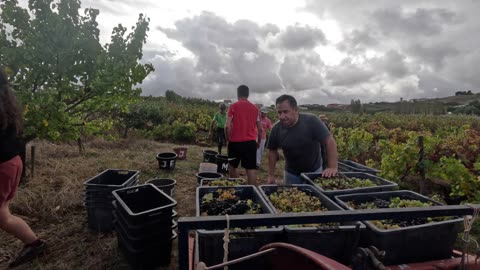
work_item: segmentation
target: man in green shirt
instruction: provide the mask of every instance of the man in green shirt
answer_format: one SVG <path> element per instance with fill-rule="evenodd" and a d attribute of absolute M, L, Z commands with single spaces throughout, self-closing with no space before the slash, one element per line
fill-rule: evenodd
<path fill-rule="evenodd" d="M 218 153 L 221 154 L 222 147 L 225 143 L 225 134 L 224 130 L 226 121 L 226 105 L 225 103 L 221 103 L 219 107 L 220 108 L 220 112 L 216 113 L 213 118 L 210 127 L 209 137 L 213 136 L 212 131 L 216 126 L 216 136 L 218 147 Z"/>

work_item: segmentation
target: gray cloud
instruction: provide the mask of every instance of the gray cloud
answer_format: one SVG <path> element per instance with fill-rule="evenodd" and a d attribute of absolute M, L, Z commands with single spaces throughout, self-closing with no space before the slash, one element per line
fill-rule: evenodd
<path fill-rule="evenodd" d="M 372 60 L 372 65 L 374 70 L 384 71 L 392 78 L 400 78 L 406 76 L 409 72 L 406 61 L 406 56 L 401 54 L 394 50 L 389 50 L 383 57 Z"/>
<path fill-rule="evenodd" d="M 333 86 L 350 86 L 367 82 L 376 74 L 373 71 L 359 65 L 353 64 L 350 59 L 345 59 L 340 65 L 329 67 L 326 75 L 326 79 L 330 81 Z"/>
<path fill-rule="evenodd" d="M 420 8 L 415 10 L 415 12 L 408 12 L 400 10 L 378 10 L 373 13 L 373 17 L 376 21 L 380 30 L 387 36 L 392 34 L 421 35 L 431 36 L 440 34 L 446 25 L 455 22 L 455 13 L 444 9 L 426 9 Z"/>
<path fill-rule="evenodd" d="M 307 49 L 311 49 L 315 47 L 320 44 L 326 44 L 326 39 L 324 34 L 321 30 L 316 28 L 312 28 L 308 26 L 303 27 L 295 25 L 297 26 L 288 26 L 285 31 L 280 34 L 278 38 L 279 40 L 279 45 L 283 48 L 290 50 Z"/>
<path fill-rule="evenodd" d="M 476 45 L 480 42 L 480 38 L 473 34 L 480 31 L 480 21 L 476 19 L 480 4 L 476 2 L 442 2 L 441 6 L 437 1 L 425 0 L 386 1 L 382 0 L 358 1 L 353 5 L 348 1 L 327 0 L 323 1 L 306 0 L 306 10 L 315 14 L 320 18 L 334 20 L 343 32 L 343 37 L 336 45 L 326 39 L 327 30 L 296 24 L 281 28 L 273 24 L 262 25 L 248 20 L 228 21 L 219 15 L 209 12 L 177 21 L 174 28 L 155 27 L 169 38 L 178 42 L 193 54 L 193 58 L 181 57 L 175 53 L 162 51 L 145 54 L 145 61 L 152 58 L 156 71 L 143 83 L 144 93 L 161 94 L 167 89 L 173 89 L 183 95 L 213 99 L 235 98 L 235 87 L 244 82 L 252 88 L 252 98 L 270 105 L 278 95 L 286 92 L 295 95 L 300 103 L 349 103 L 351 99 L 361 98 L 362 102 L 430 97 L 451 96 L 455 91 L 468 89 L 478 93 L 480 89 L 480 78 L 474 68 L 480 64 L 480 51 Z M 327 64 L 322 58 L 326 52 L 320 50 L 325 46 L 333 46 L 344 54 L 337 64 Z"/>
<path fill-rule="evenodd" d="M 367 48 L 373 48 L 379 43 L 376 36 L 375 38 L 375 33 L 369 32 L 368 29 L 359 30 L 354 28 L 350 33 L 346 34 L 344 40 L 336 46 L 338 50 L 346 52 L 350 54 L 359 54 L 364 53 Z"/>
<path fill-rule="evenodd" d="M 414 56 L 431 65 L 436 70 L 440 70 L 443 66 L 445 61 L 448 57 L 452 57 L 460 53 L 458 50 L 449 44 L 441 44 L 438 43 L 426 46 L 421 44 L 413 44 L 408 50 L 412 56 Z"/>
<path fill-rule="evenodd" d="M 279 74 L 286 89 L 298 90 L 296 91 L 317 88 L 323 85 L 322 73 L 324 65 L 318 54 L 314 53 L 307 54 L 286 56 L 280 68 Z"/>

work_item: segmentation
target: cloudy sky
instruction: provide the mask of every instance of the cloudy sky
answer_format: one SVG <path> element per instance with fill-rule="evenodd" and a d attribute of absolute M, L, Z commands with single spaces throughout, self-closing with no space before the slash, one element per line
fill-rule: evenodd
<path fill-rule="evenodd" d="M 472 0 L 443 1 L 439 0 L 424 1 L 418 0 L 389 1 L 379 0 L 294 0 L 288 1 L 268 0 L 181 0 L 169 1 L 147 0 L 82 0 L 82 7 L 100 8 L 99 20 L 103 43 L 107 42 L 112 29 L 118 23 L 128 26 L 134 25 L 140 12 L 146 14 L 151 20 L 147 43 L 144 48 L 144 61 L 152 63 L 157 70 L 148 76 L 142 85 L 144 95 L 162 96 L 168 88 L 184 96 L 205 98 L 214 100 L 235 98 L 238 84 L 247 84 L 251 90 L 251 101 L 272 105 L 275 98 L 284 93 L 292 94 L 303 104 L 349 103 L 351 99 L 359 99 L 363 102 L 392 101 L 415 98 L 448 96 L 459 90 L 470 90 L 480 93 L 480 78 L 478 71 L 480 64 L 480 20 L 478 15 L 480 1 Z"/>

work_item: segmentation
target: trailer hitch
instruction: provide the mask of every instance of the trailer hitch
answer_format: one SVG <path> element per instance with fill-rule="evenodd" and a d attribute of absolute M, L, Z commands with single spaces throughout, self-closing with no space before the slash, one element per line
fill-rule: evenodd
<path fill-rule="evenodd" d="M 368 248 L 357 248 L 352 258 L 352 270 L 385 270 L 387 269 L 382 262 L 385 256 L 385 251 L 381 251 L 377 249 L 377 248 L 373 246 L 369 246 Z"/>

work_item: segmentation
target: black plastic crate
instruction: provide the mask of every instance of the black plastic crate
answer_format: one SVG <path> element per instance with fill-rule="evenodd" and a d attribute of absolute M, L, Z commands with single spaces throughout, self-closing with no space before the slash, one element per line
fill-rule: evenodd
<path fill-rule="evenodd" d="M 283 240 L 283 227 L 276 227 L 274 228 L 255 228 L 242 230 L 235 228 L 231 228 L 230 234 L 229 253 L 229 260 L 235 259 L 241 257 L 257 252 L 263 246 L 267 244 Z M 197 230 L 197 245 L 199 260 L 204 262 L 208 265 L 214 265 L 223 262 L 224 251 L 223 247 L 224 241 L 223 242 L 224 230 Z M 219 189 L 234 189 L 241 200 L 248 199 L 252 199 L 253 202 L 261 205 L 263 213 L 273 213 L 272 209 L 260 194 L 256 187 L 249 185 L 244 186 L 222 187 L 198 187 L 196 194 L 196 215 L 200 217 L 200 203 L 202 198 L 205 194 L 215 192 Z M 229 269 L 265 269 L 264 260 L 251 260 L 241 264 L 229 266 Z"/>
<path fill-rule="evenodd" d="M 359 240 L 361 231 L 366 227 L 359 222 L 346 222 L 336 226 L 331 226 L 327 225 L 320 227 L 292 227 L 288 225 L 285 226 L 286 236 L 286 242 L 295 245 L 308 249 L 343 263 L 348 264 Z M 303 184 L 296 185 L 260 185 L 260 191 L 276 214 L 280 213 L 273 205 L 268 197 L 273 193 L 283 189 L 287 189 L 296 188 L 310 195 L 319 198 L 321 204 L 329 210 L 342 210 L 342 208 L 312 186 Z"/>
<path fill-rule="evenodd" d="M 171 217 L 140 225 L 132 225 L 122 214 L 117 211 L 113 212 L 114 219 L 118 221 L 132 237 L 137 238 L 141 238 L 147 236 L 145 235 L 150 235 L 160 231 L 167 231 L 171 230 L 171 227 L 173 222 L 173 214 Z"/>
<path fill-rule="evenodd" d="M 140 171 L 132 170 L 108 169 L 83 183 L 85 184 L 87 190 L 92 189 L 118 188 L 122 188 L 128 186 L 128 184 L 133 182 L 137 180 L 139 176 Z"/>
<path fill-rule="evenodd" d="M 197 180 L 197 186 L 200 185 L 202 180 L 205 179 L 222 179 L 223 177 L 223 175 L 219 173 L 211 172 L 200 172 L 196 174 Z"/>
<path fill-rule="evenodd" d="M 148 234 L 137 236 L 132 235 L 120 221 L 116 220 L 112 223 L 114 223 L 114 227 L 117 234 L 121 234 L 121 236 L 129 245 L 131 247 L 139 250 L 144 249 L 150 246 L 156 246 L 162 244 L 166 244 L 167 241 L 170 241 L 177 226 L 177 223 L 172 221 L 169 227 L 165 228 L 159 228 L 155 231 L 150 234 Z"/>
<path fill-rule="evenodd" d="M 362 240 L 362 246 L 368 246 L 372 245 L 381 250 L 386 250 L 386 255 L 383 264 L 388 265 L 426 261 L 450 258 L 452 254 L 453 247 L 463 219 L 459 218 L 453 218 L 455 219 L 395 229 L 386 230 L 378 228 L 369 221 L 363 222 L 367 225 L 367 229 Z M 402 199 L 418 200 L 422 202 L 430 202 L 434 205 L 443 205 L 440 203 L 432 200 L 420 194 L 410 191 L 403 190 L 401 191 L 396 191 L 343 195 L 335 197 L 345 209 L 353 209 L 345 203 L 351 200 L 356 204 L 372 201 L 378 198 L 387 200 L 394 197 L 398 197 Z"/>
<path fill-rule="evenodd" d="M 117 210 L 123 214 L 132 225 L 140 225 L 157 220 L 169 218 L 172 216 L 173 207 L 177 205 L 176 201 L 158 188 L 151 184 L 146 184 L 112 191 L 117 203 Z"/>
<path fill-rule="evenodd" d="M 236 185 L 242 186 L 240 185 L 247 185 L 247 181 L 243 178 L 229 178 L 213 179 L 205 178 L 201 180 L 200 186 L 206 186 L 206 187 L 210 186 L 209 182 L 210 183 L 217 180 L 228 181 L 240 181 L 242 182 Z"/>
<path fill-rule="evenodd" d="M 173 236 L 172 236 L 170 241 L 166 241 L 165 243 L 160 243 L 159 245 L 151 246 L 141 249 L 136 249 L 130 246 L 127 240 L 123 238 L 121 234 L 117 237 L 118 246 L 120 250 L 123 254 L 128 263 L 135 269 L 156 269 L 160 266 L 167 266 L 171 263 L 171 258 L 172 242 L 177 236 L 176 232 L 172 232 Z"/>
<path fill-rule="evenodd" d="M 338 162 L 338 165 L 339 171 L 344 172 L 360 172 L 369 173 L 373 175 L 377 175 L 380 171 L 378 170 L 364 165 L 350 160 L 343 160 Z"/>
<path fill-rule="evenodd" d="M 371 174 L 359 172 L 344 172 L 337 175 L 342 176 L 349 178 L 353 177 L 361 179 L 369 179 L 378 186 L 366 187 L 362 187 L 350 189 L 334 190 L 326 190 L 321 187 L 314 182 L 314 179 L 319 177 L 323 178 L 321 173 L 302 173 L 301 176 L 308 184 L 313 186 L 319 190 L 322 193 L 328 196 L 330 199 L 335 200 L 335 196 L 339 195 L 360 193 L 390 191 L 398 189 L 398 184 Z"/>
<path fill-rule="evenodd" d="M 92 230 L 99 232 L 108 232 L 112 231 L 114 227 L 113 222 L 113 212 L 112 214 L 113 209 L 110 207 L 105 207 L 96 205 L 94 206 L 86 208 L 87 212 L 88 227 Z"/>

